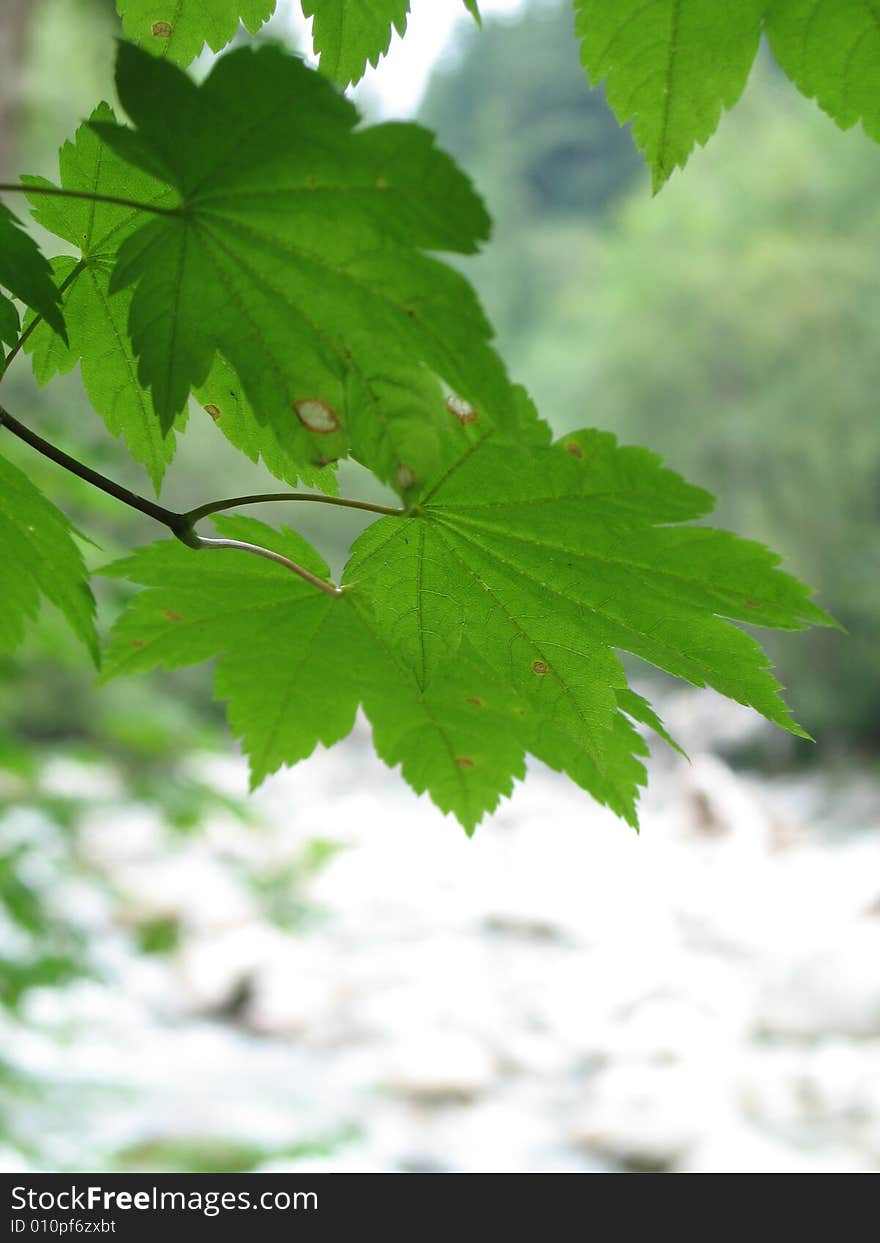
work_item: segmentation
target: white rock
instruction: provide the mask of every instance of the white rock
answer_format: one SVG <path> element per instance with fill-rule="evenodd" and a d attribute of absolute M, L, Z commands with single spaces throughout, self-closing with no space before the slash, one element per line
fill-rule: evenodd
<path fill-rule="evenodd" d="M 742 1123 L 719 1127 L 687 1156 L 676 1164 L 674 1173 L 784 1173 L 799 1174 L 862 1173 L 875 1172 L 869 1159 L 860 1153 L 838 1146 L 809 1151 L 800 1150 L 793 1145 L 781 1142 Z"/>
<path fill-rule="evenodd" d="M 494 1058 L 481 1042 L 463 1032 L 427 1030 L 389 1051 L 382 1084 L 387 1090 L 406 1096 L 428 1101 L 435 1100 L 471 1098 L 489 1089 L 497 1078 L 497 1066 Z"/>
<path fill-rule="evenodd" d="M 863 1039 L 880 1035 L 880 920 L 863 919 L 840 931 L 834 942 L 808 948 L 770 969 L 761 990 L 758 1007 L 758 1022 L 762 1029 L 776 1036 L 808 1038 L 839 1034 Z"/>
<path fill-rule="evenodd" d="M 703 1070 L 685 1066 L 670 1066 L 621 1063 L 599 1073 L 586 1084 L 584 1102 L 578 1107 L 569 1123 L 568 1136 L 572 1143 L 636 1169 L 663 1170 L 687 1155 L 711 1126 L 713 1116 L 719 1107 L 720 1083 L 708 1066 Z"/>

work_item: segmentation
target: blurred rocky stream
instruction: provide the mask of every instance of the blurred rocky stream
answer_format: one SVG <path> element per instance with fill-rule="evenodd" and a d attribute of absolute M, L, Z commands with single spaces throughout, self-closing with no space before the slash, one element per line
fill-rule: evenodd
<path fill-rule="evenodd" d="M 111 768 L 57 759 L 42 776 L 48 790 L 82 801 L 75 837 L 81 872 L 52 876 L 51 832 L 34 809 L 16 807 L 3 817 L 4 836 L 46 835 L 33 880 L 92 947 L 89 973 L 65 986 L 31 990 L 18 1016 L 3 1016 L 0 1041 L 16 1082 L 1 1089 L 3 1169 L 234 1168 L 333 1171 L 868 1171 L 880 1169 L 880 780 L 853 769 L 769 777 L 735 771 L 723 756 L 760 730 L 750 715 L 709 694 L 687 692 L 664 704 L 667 722 L 689 751 L 690 763 L 656 746 L 639 837 L 561 778 L 536 764 L 511 801 L 470 840 L 375 759 L 365 724 L 343 745 L 269 781 L 253 799 L 253 824 L 217 806 L 192 833 L 172 832 L 154 808 L 125 802 Z M 243 763 L 234 757 L 199 756 L 192 765 L 219 793 L 238 799 L 247 787 Z M 144 929 L 169 933 L 162 953 L 143 953 Z"/>

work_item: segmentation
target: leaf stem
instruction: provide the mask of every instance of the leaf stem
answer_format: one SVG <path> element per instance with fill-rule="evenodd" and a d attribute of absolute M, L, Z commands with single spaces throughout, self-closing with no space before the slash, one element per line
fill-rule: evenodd
<path fill-rule="evenodd" d="M 320 503 L 392 516 L 404 516 L 408 511 L 399 507 L 386 506 L 365 501 L 329 496 L 317 493 L 289 492 L 246 495 L 207 503 L 189 511 L 184 515 L 193 523 L 208 515 L 223 510 L 247 505 L 288 500 Z"/>
<path fill-rule="evenodd" d="M 234 549 L 251 553 L 280 564 L 323 592 L 335 597 L 343 595 L 345 589 L 326 581 L 313 574 L 304 567 L 273 550 L 247 542 L 228 538 L 202 537 L 196 535 L 197 548 Z"/>
<path fill-rule="evenodd" d="M 77 199 L 125 207 L 158 215 L 177 216 L 182 214 L 180 207 L 163 207 L 155 203 L 151 204 L 123 197 L 51 186 L 22 183 L 0 183 L 0 192 L 32 194 Z"/>
<path fill-rule="evenodd" d="M 235 549 L 265 558 L 283 566 L 323 592 L 335 597 L 343 594 L 345 589 L 318 577 L 301 565 L 270 549 L 254 544 L 233 539 L 200 536 L 195 529 L 195 522 L 212 513 L 242 505 L 274 500 L 306 500 L 397 516 L 406 515 L 406 510 L 365 502 L 306 493 L 278 493 L 247 496 L 211 502 L 184 513 L 175 512 L 137 494 L 91 468 L 41 437 L 0 406 L 0 424 L 45 457 L 99 490 L 167 527 L 182 542 L 192 549 Z"/>

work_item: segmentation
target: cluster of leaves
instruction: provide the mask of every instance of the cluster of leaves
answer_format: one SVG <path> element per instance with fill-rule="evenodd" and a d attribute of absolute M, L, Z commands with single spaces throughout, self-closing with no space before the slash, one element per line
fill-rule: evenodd
<path fill-rule="evenodd" d="M 215 687 L 251 760 L 253 782 L 347 735 L 362 705 L 381 757 L 470 830 L 522 774 L 527 752 L 557 768 L 632 824 L 644 775 L 642 728 L 666 734 L 651 707 L 628 686 L 619 652 L 631 653 L 698 686 L 712 686 L 798 734 L 762 651 L 734 622 L 791 630 L 831 621 L 766 548 L 699 524 L 713 502 L 640 448 L 620 448 L 609 434 L 583 430 L 557 443 L 493 350 L 490 327 L 468 282 L 436 253 L 472 254 L 489 234 L 489 219 L 471 184 L 426 130 L 412 124 L 359 125 L 356 110 L 328 79 L 273 46 L 241 48 L 222 57 L 200 86 L 175 64 L 229 40 L 240 18 L 255 30 L 274 7 L 264 0 L 213 4 L 120 0 L 126 32 L 159 56 L 128 42 L 120 45 L 116 85 L 129 125 L 103 103 L 60 153 L 60 184 L 23 178 L 35 220 L 65 249 L 49 265 L 9 212 L 0 215 L 0 283 L 30 310 L 22 332 L 13 301 L 0 303 L 0 322 L 12 353 L 29 352 L 40 383 L 77 365 L 94 408 L 160 487 L 192 394 L 234 445 L 286 483 L 318 489 L 307 497 L 337 504 L 334 462 L 350 455 L 399 496 L 354 545 L 340 586 L 301 535 L 242 517 L 216 517 L 217 537 L 199 536 L 196 521 L 230 504 L 215 502 L 181 515 L 132 497 L 178 537 L 139 550 L 103 571 L 144 586 L 113 629 L 102 676 L 218 659 Z M 5 612 L 0 641 L 12 647 L 44 594 L 94 648 L 93 608 L 81 557 L 64 517 L 8 462 L 0 479 Z M 341 81 L 353 80 L 405 22 L 407 4 L 329 2 L 307 4 L 324 65 Z M 24 433 L 1 407 L 0 421 Z"/>
<path fill-rule="evenodd" d="M 167 58 L 184 67 L 191 63 L 206 44 L 217 53 L 233 39 L 241 23 L 253 35 L 274 14 L 278 0 L 116 0 L 126 37 L 160 57 Z M 312 19 L 314 51 L 320 56 L 321 70 L 342 86 L 359 82 L 368 64 L 375 67 L 388 50 L 394 32 L 405 35 L 411 0 L 300 0 L 303 16 Z M 461 0 L 479 25 L 481 19 L 477 0 Z"/>
<path fill-rule="evenodd" d="M 642 0 L 574 0 L 577 32 L 581 41 L 582 61 L 593 85 L 605 79 L 608 101 L 622 124 L 632 120 L 634 139 L 651 166 L 655 192 L 677 167 L 683 167 L 696 143 L 704 144 L 716 129 L 723 110 L 732 107 L 742 94 L 764 33 L 782 70 L 803 93 L 813 99 L 844 129 L 861 120 L 868 134 L 880 141 L 880 98 L 877 93 L 877 67 L 880 60 L 880 23 L 876 6 L 866 0 L 655 0 L 647 6 Z"/>
<path fill-rule="evenodd" d="M 594 86 L 606 79 L 608 100 L 621 124 L 633 121 L 633 135 L 651 168 L 656 191 L 677 167 L 683 167 L 696 143 L 704 144 L 715 131 L 723 110 L 735 105 L 745 86 L 764 33 L 780 66 L 801 92 L 813 99 L 845 129 L 861 120 L 868 134 L 880 142 L 880 99 L 876 90 L 880 40 L 878 9 L 868 0 L 651 0 L 573 0 L 582 62 Z M 116 0 L 126 35 L 159 55 L 187 66 L 207 43 L 216 52 L 232 39 L 240 21 L 254 33 L 276 10 L 274 0 Z M 375 66 L 388 49 L 394 31 L 404 35 L 411 3 L 401 0 L 301 0 L 304 15 L 313 19 L 312 37 L 322 70 L 342 86 L 358 82 L 369 64 Z M 467 10 L 480 21 L 477 0 L 462 0 Z"/>

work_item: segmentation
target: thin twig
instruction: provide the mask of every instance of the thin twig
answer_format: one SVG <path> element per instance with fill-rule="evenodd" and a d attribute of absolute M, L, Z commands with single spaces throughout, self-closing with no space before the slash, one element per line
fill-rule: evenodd
<path fill-rule="evenodd" d="M 191 525 L 183 514 L 177 513 L 135 493 L 89 467 L 41 437 L 16 419 L 4 407 L 0 406 L 0 424 L 44 456 L 91 485 L 134 509 L 143 513 L 166 526 L 183 542 L 194 546 Z"/>
<path fill-rule="evenodd" d="M 172 511 L 131 491 L 69 455 L 22 424 L 0 405 L 0 424 L 51 461 L 103 492 L 166 526 L 179 539 L 192 549 L 235 549 L 259 556 L 283 566 L 326 594 L 336 597 L 344 594 L 344 589 L 320 578 L 302 566 L 277 552 L 249 542 L 232 539 L 199 536 L 194 527 L 199 518 L 221 510 L 271 499 L 291 499 L 321 501 L 346 507 L 402 516 L 407 511 L 341 498 L 324 497 L 317 494 L 293 493 L 258 495 L 211 502 L 186 513 Z"/>
<path fill-rule="evenodd" d="M 270 549 L 244 541 L 226 538 L 202 537 L 196 535 L 196 548 L 235 549 L 251 553 L 280 564 L 323 592 L 335 597 L 344 595 L 344 589 L 318 577 L 299 564 Z"/>
<path fill-rule="evenodd" d="M 407 512 L 404 508 L 387 506 L 365 501 L 329 496 L 317 493 L 289 492 L 282 492 L 241 496 L 207 503 L 187 512 L 185 516 L 193 523 L 211 514 L 222 510 L 255 504 L 280 501 L 298 501 L 313 502 L 366 511 L 391 516 L 405 516 Z"/>

